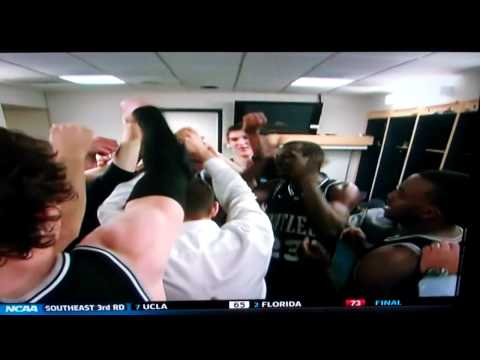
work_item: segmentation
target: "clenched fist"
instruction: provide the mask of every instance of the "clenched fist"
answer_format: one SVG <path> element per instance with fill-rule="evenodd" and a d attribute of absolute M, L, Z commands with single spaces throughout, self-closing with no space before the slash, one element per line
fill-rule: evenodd
<path fill-rule="evenodd" d="M 103 157 L 104 156 L 108 156 L 112 154 L 118 149 L 119 145 L 116 140 L 103 137 L 95 137 L 92 142 L 87 154 L 91 154 L 95 157 L 97 154 Z"/>
<path fill-rule="evenodd" d="M 56 124 L 51 126 L 49 140 L 54 150 L 61 156 L 66 156 L 70 157 L 72 156 L 85 158 L 88 153 L 93 141 L 93 133 L 91 130 L 76 124 Z"/>
<path fill-rule="evenodd" d="M 249 113 L 242 117 L 243 125 L 243 130 L 248 134 L 256 133 L 260 128 L 266 125 L 267 121 L 267 120 L 266 116 L 262 113 Z"/>

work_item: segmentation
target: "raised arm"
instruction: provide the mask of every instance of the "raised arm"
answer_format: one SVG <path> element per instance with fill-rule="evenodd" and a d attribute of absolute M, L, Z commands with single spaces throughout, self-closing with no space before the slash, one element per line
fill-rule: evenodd
<path fill-rule="evenodd" d="M 87 245 L 104 247 L 119 255 L 133 271 L 150 296 L 152 300 L 164 300 L 163 276 L 169 255 L 174 242 L 177 238 L 183 221 L 183 211 L 181 206 L 185 200 L 187 186 L 191 178 L 190 170 L 185 161 L 184 151 L 169 128 L 159 109 L 151 106 L 145 106 L 134 110 L 133 115 L 140 125 L 143 136 L 143 159 L 145 174 L 135 185 L 130 193 L 125 211 L 109 224 L 99 227 L 82 241 L 80 245 Z"/>
<path fill-rule="evenodd" d="M 135 172 L 138 163 L 142 139 L 142 133 L 138 123 L 130 116 L 126 116 L 123 121 L 123 133 L 119 148 L 113 157 L 113 163 L 123 170 L 130 172 Z"/>
<path fill-rule="evenodd" d="M 271 224 L 267 216 L 262 210 L 257 202 L 254 194 L 247 184 L 238 173 L 229 167 L 222 159 L 216 157 L 201 141 L 198 137 L 191 136 L 186 138 L 186 145 L 189 152 L 195 154 L 204 161 L 205 167 L 212 178 L 214 192 L 220 204 L 227 214 L 227 223 L 222 229 L 234 225 L 235 227 L 249 229 L 252 233 L 252 238 L 247 240 L 266 244 L 266 248 L 270 251 L 273 244 L 273 234 Z"/>
<path fill-rule="evenodd" d="M 140 179 L 143 175 L 142 173 L 131 180 L 123 183 L 119 184 L 114 190 L 107 198 L 98 209 L 97 215 L 100 223 L 102 225 L 109 223 L 113 220 L 124 211 L 127 201 L 131 192 L 135 185 Z"/>
<path fill-rule="evenodd" d="M 235 286 L 242 288 L 234 290 L 236 294 L 246 294 L 240 296 L 251 297 L 253 293 L 257 297 L 264 297 L 266 292 L 264 280 L 270 261 L 274 238 L 272 226 L 268 217 L 262 210 L 257 202 L 254 194 L 242 177 L 221 160 L 202 148 L 202 143 L 197 139 L 187 139 L 186 144 L 190 152 L 197 152 L 204 161 L 206 169 L 211 176 L 215 195 L 227 214 L 227 221 L 221 228 L 217 241 L 213 242 L 203 263 L 209 264 L 210 278 L 214 285 L 210 284 L 221 297 L 230 292 L 228 279 L 235 279 Z"/>
<path fill-rule="evenodd" d="M 57 153 L 57 160 L 65 164 L 66 168 L 66 175 L 67 179 L 71 184 L 77 196 L 70 200 L 59 205 L 62 213 L 62 225 L 59 239 L 55 242 L 55 250 L 59 252 L 63 251 L 79 234 L 86 207 L 86 197 L 84 169 L 86 156 L 93 139 L 93 135 L 92 131 L 78 125 L 70 124 L 52 125 L 50 132 L 50 142 Z"/>
<path fill-rule="evenodd" d="M 152 301 L 166 300 L 162 280 L 168 259 L 175 240 L 178 238 L 183 221 L 184 213 L 179 203 L 169 197 L 161 196 L 148 196 L 129 201 L 125 209 L 111 222 L 98 228 L 85 238 L 80 244 L 106 248 L 120 257 L 135 274 L 146 291 Z"/>
<path fill-rule="evenodd" d="M 341 203 L 336 201 L 329 203 L 323 193 L 319 188 L 320 176 L 318 169 L 315 165 L 315 160 L 311 158 L 306 161 L 298 151 L 292 151 L 292 170 L 290 175 L 294 182 L 300 186 L 304 195 L 303 197 L 308 219 L 314 228 L 319 239 L 324 239 L 329 242 L 333 242 L 337 240 L 348 222 L 349 211 L 347 207 Z"/>
<path fill-rule="evenodd" d="M 67 250 L 71 250 L 85 236 L 95 229 L 99 224 L 97 216 L 97 212 L 99 207 L 112 192 L 118 184 L 129 180 L 133 178 L 135 174 L 135 169 L 138 162 L 142 136 L 141 131 L 137 123 L 131 119 L 123 122 L 123 136 L 119 147 L 114 155 L 110 164 L 106 166 L 104 171 L 99 175 L 93 178 L 87 183 L 86 194 L 87 198 L 86 209 L 79 236 L 71 245 Z"/>
<path fill-rule="evenodd" d="M 273 166 L 273 161 L 279 146 L 278 139 L 278 135 L 274 134 L 268 135 L 262 135 L 260 132 L 263 127 L 267 124 L 267 119 L 263 113 L 248 113 L 243 118 L 243 129 L 247 135 L 251 146 L 254 152 L 253 164 L 242 173 L 242 176 L 252 188 L 256 189 L 259 185 L 256 180 L 265 174 L 268 168 Z M 268 196 L 268 194 L 264 196 L 265 200 Z"/>

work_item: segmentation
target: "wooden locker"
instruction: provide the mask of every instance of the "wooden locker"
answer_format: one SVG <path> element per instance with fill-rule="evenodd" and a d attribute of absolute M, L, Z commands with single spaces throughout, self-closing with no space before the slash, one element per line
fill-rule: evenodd
<path fill-rule="evenodd" d="M 417 127 L 403 177 L 402 181 L 412 174 L 426 170 L 439 169 L 441 165 L 456 116 L 456 113 L 446 113 L 442 114 L 423 115 L 419 117 Z"/>

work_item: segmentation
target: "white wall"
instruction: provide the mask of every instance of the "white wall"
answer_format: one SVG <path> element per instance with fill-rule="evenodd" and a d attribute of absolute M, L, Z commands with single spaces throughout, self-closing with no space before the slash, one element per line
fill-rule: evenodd
<path fill-rule="evenodd" d="M 0 127 L 6 127 L 5 117 L 4 116 L 2 105 L 0 103 Z"/>
<path fill-rule="evenodd" d="M 454 93 L 451 97 L 457 100 L 463 101 L 468 100 L 472 100 L 476 98 L 480 98 L 480 70 L 477 70 L 464 73 L 458 85 L 454 91 Z"/>
<path fill-rule="evenodd" d="M 384 99 L 384 96 L 348 95 L 331 95 L 322 97 L 324 104 L 323 110 L 319 125 L 319 132 L 331 132 L 340 135 L 349 135 L 356 136 L 364 133 L 367 123 L 367 113 L 372 110 L 372 106 L 377 105 L 379 100 Z"/>
<path fill-rule="evenodd" d="M 45 96 L 43 92 L 34 90 L 19 88 L 8 85 L 0 84 L 0 104 L 24 106 L 39 108 L 47 108 Z"/>
<path fill-rule="evenodd" d="M 329 95 L 321 97 L 324 105 L 319 124 L 319 132 L 323 132 L 334 133 L 338 135 L 348 135 L 357 136 L 365 132 L 367 124 L 367 113 L 377 107 L 380 103 L 384 103 L 384 96 L 372 95 L 374 96 L 359 95 L 355 96 L 351 95 Z M 361 151 L 326 151 L 326 163 L 323 170 L 332 177 L 341 180 L 353 181 L 355 180 L 361 155 Z"/>
<path fill-rule="evenodd" d="M 47 100 L 52 123 L 65 122 L 79 122 L 91 128 L 100 136 L 119 137 L 121 133 L 121 114 L 119 104 L 122 99 L 133 97 L 140 97 L 150 102 L 154 105 L 169 108 L 210 108 L 223 110 L 223 130 L 224 136 L 228 127 L 233 124 L 234 116 L 234 100 L 241 100 L 290 101 L 307 102 L 316 101 L 316 97 L 309 95 L 267 94 L 257 94 L 214 92 L 209 91 L 197 92 L 124 92 L 89 92 L 47 93 Z"/>
<path fill-rule="evenodd" d="M 30 136 L 48 141 L 49 135 L 49 122 L 48 113 L 46 109 L 19 108 L 11 109 L 4 107 L 3 110 L 6 126 L 9 129 L 19 130 Z"/>
<path fill-rule="evenodd" d="M 407 87 L 406 92 L 397 99 L 393 105 L 385 105 L 385 96 L 373 110 L 379 110 L 402 109 L 425 106 L 439 105 L 459 101 L 466 101 L 480 98 L 480 70 L 475 69 L 460 74 L 448 76 L 449 80 L 444 80 L 447 82 L 442 85 L 433 78 L 431 82 L 425 80 L 424 84 L 417 84 L 414 86 Z"/>
<path fill-rule="evenodd" d="M 162 92 L 130 91 L 105 92 L 97 91 L 93 92 L 80 92 L 46 93 L 51 123 L 66 122 L 77 122 L 93 129 L 97 135 L 118 138 L 121 133 L 120 108 L 119 104 L 122 99 L 133 97 L 140 97 L 158 106 L 170 108 L 217 108 L 223 110 L 223 137 L 225 137 L 226 129 L 233 124 L 234 116 L 234 100 L 312 102 L 318 101 L 316 95 L 259 93 L 242 93 L 207 91 Z M 378 97 L 363 96 L 348 96 L 332 95 L 322 97 L 324 105 L 319 131 L 336 133 L 340 135 L 357 135 L 366 129 L 367 113 L 373 109 L 373 104 L 379 101 Z M 355 152 L 351 158 L 349 151 L 327 151 L 327 157 L 328 163 L 324 170 L 332 176 L 341 179 L 354 179 L 360 156 L 360 152 Z M 230 154 L 224 143 L 223 151 Z M 351 170 L 347 168 L 350 161 L 352 165 Z"/>

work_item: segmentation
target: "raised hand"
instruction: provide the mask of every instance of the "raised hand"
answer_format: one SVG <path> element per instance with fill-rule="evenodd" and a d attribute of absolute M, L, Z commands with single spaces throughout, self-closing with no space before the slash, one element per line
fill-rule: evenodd
<path fill-rule="evenodd" d="M 95 137 L 88 151 L 87 156 L 85 160 L 85 169 L 91 169 L 97 167 L 103 167 L 112 157 L 116 150 L 117 151 L 119 146 L 116 140 L 111 139 L 102 137 Z"/>
<path fill-rule="evenodd" d="M 293 180 L 299 182 L 305 179 L 310 176 L 318 177 L 318 166 L 313 158 L 308 158 L 304 156 L 301 152 L 296 150 L 291 150 L 293 151 L 289 151 L 288 157 L 289 165 L 289 176 Z"/>
<path fill-rule="evenodd" d="M 122 113 L 122 122 L 125 124 L 135 122 L 135 120 L 132 115 L 133 111 L 138 108 L 143 106 L 150 105 L 146 101 L 142 99 L 132 98 L 130 99 L 125 99 L 121 101 L 120 106 Z"/>
<path fill-rule="evenodd" d="M 267 120 L 266 116 L 262 113 L 249 113 L 242 117 L 242 129 L 248 134 L 256 133 L 257 132 L 263 127 L 267 124 Z"/>
<path fill-rule="evenodd" d="M 190 132 L 184 136 L 184 142 L 186 149 L 189 154 L 193 159 L 198 160 L 204 162 L 211 158 L 216 156 L 213 150 L 213 148 L 209 148 L 207 144 L 205 144 L 202 138 L 198 134 L 194 132 Z"/>
<path fill-rule="evenodd" d="M 56 124 L 51 126 L 49 139 L 52 146 L 57 152 L 59 156 L 68 157 L 76 156 L 83 158 L 85 158 L 91 148 L 93 140 L 93 133 L 91 130 L 75 124 Z"/>
<path fill-rule="evenodd" d="M 88 154 L 96 155 L 97 154 L 101 156 L 108 156 L 115 152 L 118 149 L 119 145 L 116 140 L 108 138 L 102 137 L 95 137 L 92 142 L 91 146 L 88 150 Z"/>

